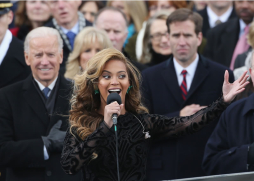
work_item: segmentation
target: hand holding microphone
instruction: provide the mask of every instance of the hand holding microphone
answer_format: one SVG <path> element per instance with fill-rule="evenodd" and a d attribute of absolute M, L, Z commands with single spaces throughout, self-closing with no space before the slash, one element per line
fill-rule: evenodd
<path fill-rule="evenodd" d="M 108 96 L 107 101 L 107 105 L 105 106 L 104 113 L 104 120 L 110 128 L 111 126 L 112 128 L 113 123 L 113 119 L 112 119 L 113 117 L 115 121 L 116 120 L 118 116 L 118 114 L 119 116 L 124 105 L 121 102 L 121 96 L 120 98 L 119 94 L 115 93 L 112 93 Z"/>

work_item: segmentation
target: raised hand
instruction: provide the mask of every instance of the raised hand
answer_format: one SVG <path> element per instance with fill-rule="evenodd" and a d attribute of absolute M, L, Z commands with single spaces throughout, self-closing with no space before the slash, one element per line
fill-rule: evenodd
<path fill-rule="evenodd" d="M 225 102 L 230 103 L 236 96 L 238 94 L 244 91 L 246 89 L 244 88 L 249 82 L 247 80 L 247 78 L 250 76 L 246 75 L 247 71 L 244 72 L 240 78 L 236 80 L 232 83 L 229 83 L 229 74 L 227 70 L 226 69 L 224 76 L 224 81 L 222 90 L 223 92 L 223 98 Z"/>

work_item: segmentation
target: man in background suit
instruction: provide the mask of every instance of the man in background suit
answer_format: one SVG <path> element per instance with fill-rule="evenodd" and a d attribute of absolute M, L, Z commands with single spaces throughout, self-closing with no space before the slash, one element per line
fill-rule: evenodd
<path fill-rule="evenodd" d="M 197 54 L 197 49 L 202 40 L 202 18 L 198 13 L 194 13 L 188 9 L 178 9 L 169 16 L 167 20 L 167 24 L 169 33 L 169 39 L 173 56 L 168 60 L 158 65 L 147 69 L 142 72 L 143 76 L 143 82 L 142 86 L 145 105 L 149 108 L 150 113 L 161 114 L 171 117 L 176 116 L 188 116 L 193 114 L 205 106 L 207 106 L 220 97 L 222 93 L 221 87 L 224 81 L 223 77 L 224 73 L 227 68 L 207 59 L 207 58 Z M 206 142 L 218 121 L 214 121 L 198 133 L 175 140 L 162 140 L 152 144 L 148 159 L 147 170 L 147 176 L 148 180 L 162 180 L 175 179 L 200 176 L 205 175 L 201 167 L 204 150 Z M 230 83 L 234 80 L 232 71 L 229 71 Z"/>
<path fill-rule="evenodd" d="M 230 67 L 233 55 L 235 51 L 236 46 L 241 37 L 245 32 L 245 28 L 253 21 L 254 13 L 254 1 L 249 1 L 243 0 L 241 1 L 235 1 L 235 9 L 236 13 L 238 16 L 238 18 L 234 18 L 211 29 L 207 34 L 207 43 L 204 54 L 206 56 L 212 60 L 228 67 Z"/>
<path fill-rule="evenodd" d="M 47 2 L 52 14 L 53 18 L 49 23 L 44 26 L 55 28 L 59 32 L 64 43 L 63 50 L 63 62 L 61 65 L 60 70 L 60 74 L 62 75 L 64 74 L 66 69 L 65 64 L 67 60 L 69 55 L 73 48 L 74 42 L 76 36 L 84 27 L 93 25 L 92 24 L 92 23 L 86 20 L 81 12 L 78 11 L 78 8 L 81 3 L 81 0 L 70 1 L 62 0 L 56 0 L 52 1 Z"/>
<path fill-rule="evenodd" d="M 216 26 L 221 23 L 223 23 L 229 20 L 230 19 L 237 17 L 233 7 L 233 2 L 231 1 L 209 1 L 208 0 L 207 5 L 203 10 L 197 12 L 203 17 L 203 27 L 202 29 L 203 37 L 206 37 L 206 34 L 208 30 Z"/>
<path fill-rule="evenodd" d="M 16 38 L 17 37 L 12 36 L 11 32 L 8 29 L 9 24 L 12 22 L 13 17 L 13 13 L 10 9 L 11 5 L 13 4 L 8 1 L 1 1 L 0 4 L 0 88 L 4 87 L 11 84 L 24 79 L 31 73 L 30 68 L 26 65 L 24 57 L 23 44 L 23 43 Z"/>
<path fill-rule="evenodd" d="M 81 179 L 80 173 L 73 177 L 66 175 L 61 168 L 60 163 L 60 157 L 66 130 L 68 126 L 69 98 L 71 92 L 70 83 L 63 77 L 59 75 L 59 69 L 62 62 L 63 56 L 62 48 L 63 44 L 62 40 L 59 34 L 55 29 L 46 27 L 42 27 L 32 30 L 27 36 L 25 42 L 25 57 L 26 63 L 30 66 L 32 73 L 29 77 L 22 81 L 6 87 L 0 90 L 0 167 L 6 167 L 6 181 L 41 181 L 50 180 L 54 181 L 58 180 L 65 181 L 77 181 Z"/>

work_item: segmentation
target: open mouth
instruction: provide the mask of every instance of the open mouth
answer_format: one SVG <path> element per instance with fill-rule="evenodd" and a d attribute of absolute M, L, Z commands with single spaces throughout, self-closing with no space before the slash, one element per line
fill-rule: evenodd
<path fill-rule="evenodd" d="M 122 89 L 111 89 L 107 91 L 110 93 L 108 94 L 110 94 L 114 92 L 118 94 L 120 94 L 121 90 Z"/>
<path fill-rule="evenodd" d="M 39 69 L 42 71 L 49 71 L 51 69 Z"/>

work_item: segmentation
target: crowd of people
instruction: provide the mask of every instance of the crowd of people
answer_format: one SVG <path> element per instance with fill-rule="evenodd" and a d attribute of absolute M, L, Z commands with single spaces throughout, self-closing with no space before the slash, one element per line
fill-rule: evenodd
<path fill-rule="evenodd" d="M 147 1 L 85 1 L 77 0 L 73 1 L 57 0 L 52 1 L 34 0 L 32 1 L 0 1 L 0 181 L 28 181 L 61 180 L 65 181 L 130 180 L 168 180 L 213 175 L 254 171 L 254 140 L 252 119 L 253 115 L 254 85 L 254 49 L 254 1 L 247 0 L 235 1 L 173 1 L 169 0 Z M 120 96 L 121 101 L 108 102 L 107 97 L 114 93 Z M 117 125 L 113 124 L 112 117 L 115 113 L 118 117 Z"/>

